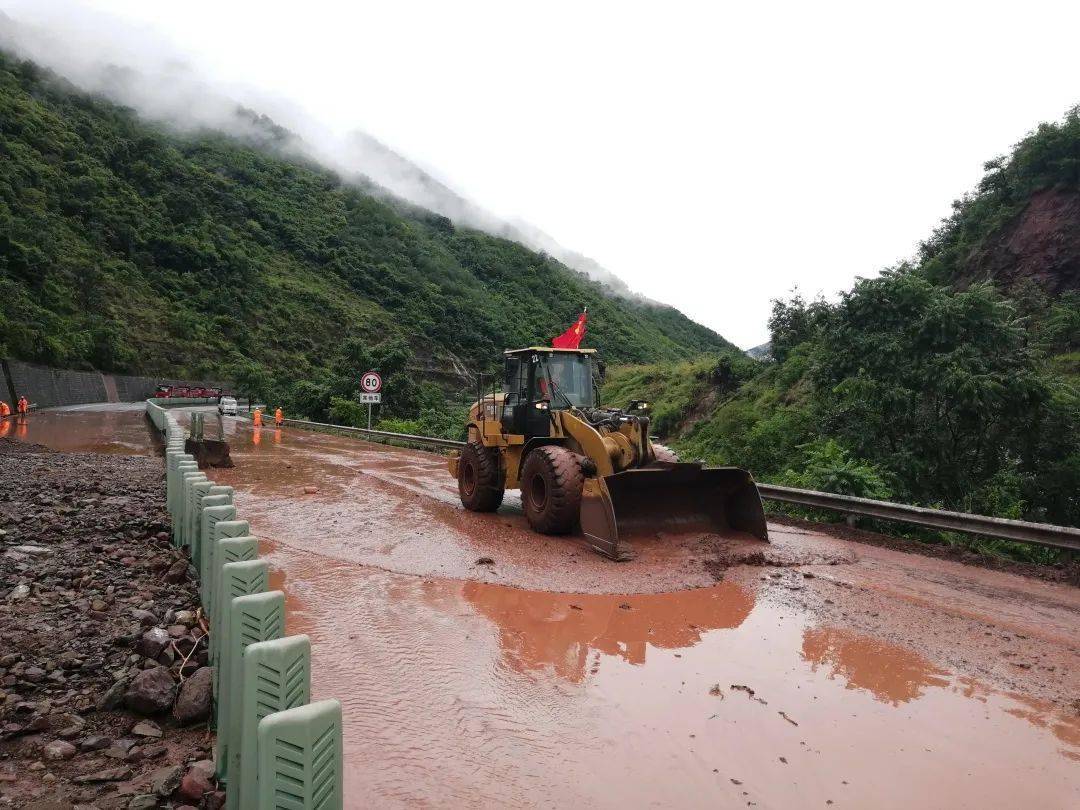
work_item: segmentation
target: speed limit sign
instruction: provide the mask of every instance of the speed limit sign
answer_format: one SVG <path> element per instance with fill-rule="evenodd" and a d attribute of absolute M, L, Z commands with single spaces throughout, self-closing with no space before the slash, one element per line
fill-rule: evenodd
<path fill-rule="evenodd" d="M 367 371 L 361 378 L 361 388 L 362 392 L 372 394 L 380 392 L 382 387 L 382 380 L 380 375 L 374 371 Z"/>

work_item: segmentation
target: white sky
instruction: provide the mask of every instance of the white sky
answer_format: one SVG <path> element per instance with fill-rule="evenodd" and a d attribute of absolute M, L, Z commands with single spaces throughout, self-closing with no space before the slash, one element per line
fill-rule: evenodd
<path fill-rule="evenodd" d="M 647 296 L 672 304 L 745 348 L 764 341 L 770 301 L 798 285 L 804 294 L 832 294 L 912 253 L 956 199 L 979 180 L 982 162 L 1005 151 L 1041 120 L 1056 119 L 1080 99 L 1080 3 L 976 3 L 684 2 L 331 2 L 327 0 L 187 0 L 178 3 L 141 0 L 0 0 L 15 19 L 81 6 L 104 11 L 168 37 L 205 75 L 293 102 L 336 134 L 363 128 L 496 214 L 530 221 L 570 248 L 592 256 Z"/>

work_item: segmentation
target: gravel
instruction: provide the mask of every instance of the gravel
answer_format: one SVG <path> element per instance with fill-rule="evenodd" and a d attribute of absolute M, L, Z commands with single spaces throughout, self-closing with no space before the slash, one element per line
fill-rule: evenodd
<path fill-rule="evenodd" d="M 187 559 L 170 545 L 164 499 L 164 473 L 161 459 L 87 453 L 56 453 L 39 446 L 0 440 L 0 591 L 0 807 L 44 806 L 113 808 L 154 807 L 217 807 L 222 798 L 205 766 L 213 740 L 205 722 L 209 712 L 202 695 L 211 671 L 206 668 L 206 623 L 200 611 L 197 586 L 189 580 Z M 188 696 L 181 708 L 183 723 L 174 716 L 174 703 L 180 694 Z M 185 780 L 201 794 L 179 791 Z"/>

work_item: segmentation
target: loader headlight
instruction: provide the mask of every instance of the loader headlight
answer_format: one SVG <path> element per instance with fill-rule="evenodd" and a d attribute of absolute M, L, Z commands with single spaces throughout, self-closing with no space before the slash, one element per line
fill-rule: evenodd
<path fill-rule="evenodd" d="M 542 401 L 535 403 L 535 408 L 538 410 L 547 410 L 549 406 L 547 402 Z"/>

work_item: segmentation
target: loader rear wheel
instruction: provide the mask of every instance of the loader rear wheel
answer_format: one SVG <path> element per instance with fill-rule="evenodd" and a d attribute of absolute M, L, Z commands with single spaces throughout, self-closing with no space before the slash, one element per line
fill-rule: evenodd
<path fill-rule="evenodd" d="M 474 440 L 467 443 L 461 453 L 458 465 L 458 484 L 460 500 L 466 509 L 477 512 L 492 512 L 498 509 L 502 502 L 504 493 L 504 484 L 497 453 L 486 448 L 479 442 Z"/>
<path fill-rule="evenodd" d="M 563 534 L 571 531 L 578 521 L 584 481 L 581 458 L 564 447 L 546 444 L 531 451 L 525 459 L 521 480 L 522 504 L 528 520 L 534 530 L 547 534 Z"/>

